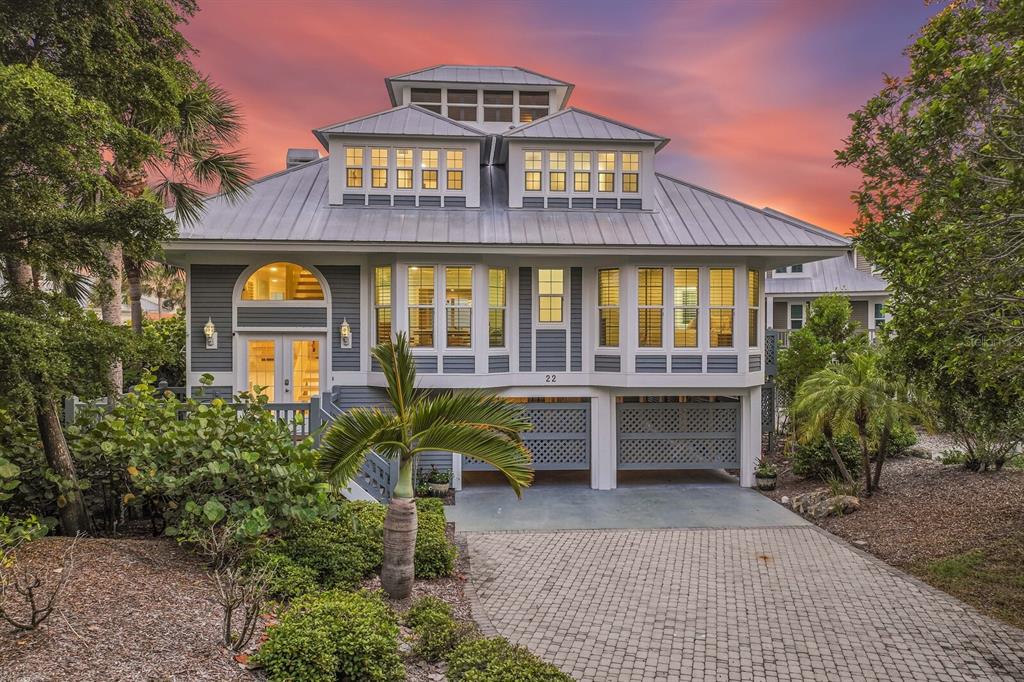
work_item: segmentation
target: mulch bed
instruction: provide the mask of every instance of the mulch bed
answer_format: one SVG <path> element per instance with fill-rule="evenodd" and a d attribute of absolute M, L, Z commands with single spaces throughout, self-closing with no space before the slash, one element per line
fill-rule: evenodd
<path fill-rule="evenodd" d="M 236 664 L 220 643 L 220 609 L 213 601 L 213 587 L 201 562 L 170 539 L 85 539 L 78 540 L 72 573 L 56 610 L 37 631 L 13 633 L 5 625 L 0 626 L 0 680 L 252 680 L 256 677 Z M 20 550 L 18 560 L 49 580 L 57 580 L 52 569 L 58 565 L 69 538 L 51 537 L 34 541 Z"/>
<path fill-rule="evenodd" d="M 1024 581 L 1019 585 L 1016 594 L 996 595 L 994 590 L 954 586 L 937 578 L 929 568 L 934 561 L 978 550 L 992 556 L 1024 556 L 1024 471 L 1007 469 L 999 472 L 974 473 L 957 466 L 947 466 L 925 459 L 905 458 L 888 462 L 882 474 L 881 490 L 870 498 L 861 497 L 861 510 L 847 515 L 814 520 L 818 525 L 889 563 L 914 574 L 991 614 L 1021 624 L 1024 619 L 1006 618 L 1006 599 L 1017 600 L 1018 606 L 1024 605 Z M 801 480 L 784 469 L 779 477 L 776 490 L 762 493 L 775 500 L 824 487 L 820 481 Z"/>

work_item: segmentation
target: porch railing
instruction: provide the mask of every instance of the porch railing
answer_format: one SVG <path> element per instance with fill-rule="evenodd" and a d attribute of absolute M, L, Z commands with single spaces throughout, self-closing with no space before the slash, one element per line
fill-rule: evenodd
<path fill-rule="evenodd" d="M 388 460 L 370 451 L 366 457 L 359 471 L 355 477 L 355 482 L 377 501 L 386 504 L 390 499 L 392 490 L 397 482 L 399 473 L 399 464 L 397 460 Z M 342 411 L 330 401 L 330 393 L 324 393 L 316 399 L 318 406 L 318 413 L 324 420 L 324 425 Z"/>

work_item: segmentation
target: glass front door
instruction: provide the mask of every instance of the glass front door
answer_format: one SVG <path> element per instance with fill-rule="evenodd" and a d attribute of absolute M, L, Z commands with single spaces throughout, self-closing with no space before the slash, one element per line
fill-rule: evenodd
<path fill-rule="evenodd" d="M 247 375 L 245 383 L 249 391 L 253 391 L 259 386 L 271 402 L 307 402 L 320 391 L 321 359 L 322 338 L 304 338 L 288 335 L 262 335 L 246 339 L 246 363 Z"/>

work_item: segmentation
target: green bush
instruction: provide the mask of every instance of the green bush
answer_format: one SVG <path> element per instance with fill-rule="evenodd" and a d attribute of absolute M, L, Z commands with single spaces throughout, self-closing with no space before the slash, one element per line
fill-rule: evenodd
<path fill-rule="evenodd" d="M 406 626 L 414 629 L 423 623 L 424 619 L 436 613 L 439 613 L 450 619 L 453 617 L 451 607 L 448 603 L 436 597 L 426 595 L 416 600 L 403 615 L 403 621 Z"/>
<path fill-rule="evenodd" d="M 447 536 L 443 502 L 435 498 L 416 499 L 418 515 L 418 525 L 415 554 L 415 574 L 417 578 L 434 578 L 452 575 L 454 568 L 456 550 Z"/>
<path fill-rule="evenodd" d="M 962 450 L 954 448 L 949 448 L 944 450 L 940 453 L 941 463 L 944 465 L 957 465 L 964 464 L 967 459 L 966 453 Z"/>
<path fill-rule="evenodd" d="M 792 470 L 798 476 L 826 481 L 841 476 L 823 436 L 818 436 L 808 442 L 798 445 L 791 458 Z M 835 438 L 836 448 L 852 476 L 856 479 L 861 469 L 861 461 L 860 450 L 854 437 L 842 435 Z"/>
<path fill-rule="evenodd" d="M 554 666 L 544 662 L 522 647 L 514 646 L 502 637 L 489 638 L 467 639 L 460 643 L 447 657 L 448 667 L 448 678 L 453 682 L 506 682 L 513 679 L 519 682 L 571 682 L 572 678 Z"/>
<path fill-rule="evenodd" d="M 267 629 L 267 639 L 255 656 L 254 661 L 264 667 L 270 681 L 285 680 L 292 682 L 332 682 L 339 679 L 360 682 L 385 682 L 404 679 L 404 669 L 399 656 L 397 619 L 379 592 L 360 592 L 328 591 L 299 597 L 282 615 L 279 622 Z"/>
<path fill-rule="evenodd" d="M 258 552 L 251 560 L 254 568 L 259 567 L 265 569 L 268 575 L 267 592 L 270 596 L 280 599 L 289 600 L 316 591 L 320 588 L 318 581 L 318 573 L 312 568 L 300 565 L 288 556 L 275 552 Z"/>
<path fill-rule="evenodd" d="M 917 443 L 917 435 L 911 424 L 905 421 L 899 421 L 892 428 L 887 448 L 887 457 L 900 457 L 907 454 L 907 450 Z M 877 424 L 872 427 L 869 448 L 873 455 L 877 453 L 879 446 L 879 441 Z"/>
<path fill-rule="evenodd" d="M 313 571 L 318 582 L 325 588 L 354 588 L 362 578 L 372 572 L 379 563 L 377 556 L 367 554 L 361 536 L 364 532 L 343 520 L 316 520 L 299 524 L 285 535 L 279 551 L 298 565 Z"/>
<path fill-rule="evenodd" d="M 450 605 L 436 597 L 424 596 L 417 600 L 403 616 L 403 620 L 408 627 L 412 628 L 417 637 L 413 650 L 416 655 L 427 661 L 438 661 L 454 648 L 470 629 L 466 626 L 462 626 L 453 619 Z"/>

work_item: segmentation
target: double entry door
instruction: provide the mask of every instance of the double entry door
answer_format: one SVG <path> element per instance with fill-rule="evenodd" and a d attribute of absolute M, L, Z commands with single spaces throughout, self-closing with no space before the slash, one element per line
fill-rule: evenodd
<path fill-rule="evenodd" d="M 250 392 L 256 386 L 260 386 L 271 402 L 307 402 L 321 391 L 321 359 L 325 338 L 316 335 L 272 334 L 250 335 L 245 341 L 246 360 L 245 365 L 247 371 L 246 384 Z"/>

